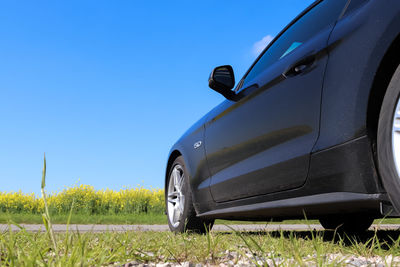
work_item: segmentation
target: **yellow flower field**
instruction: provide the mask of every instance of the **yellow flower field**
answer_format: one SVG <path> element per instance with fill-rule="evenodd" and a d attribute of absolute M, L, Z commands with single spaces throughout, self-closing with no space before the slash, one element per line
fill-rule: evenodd
<path fill-rule="evenodd" d="M 57 214 L 65 214 L 69 213 L 73 202 L 73 212 L 85 214 L 127 214 L 150 213 L 163 213 L 165 209 L 164 206 L 164 190 L 158 189 L 146 189 L 141 187 L 137 188 L 127 188 L 117 191 L 108 189 L 104 190 L 95 190 L 93 186 L 87 185 L 78 185 L 66 188 L 61 191 L 48 195 L 48 201 L 50 213 Z M 18 192 L 0 192 L 0 211 L 12 213 L 31 213 L 36 214 L 43 213 L 44 209 L 44 203 L 40 196 L 33 194 L 26 194 L 20 191 Z"/>

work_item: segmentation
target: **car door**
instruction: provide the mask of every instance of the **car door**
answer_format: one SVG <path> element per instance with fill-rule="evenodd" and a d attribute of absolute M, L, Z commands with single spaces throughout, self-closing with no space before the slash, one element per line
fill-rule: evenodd
<path fill-rule="evenodd" d="M 347 0 L 325 0 L 316 2 L 285 29 L 256 61 L 238 85 L 238 99 L 234 101 L 226 100 L 214 109 L 207 118 L 205 125 L 205 144 L 208 165 L 211 173 L 210 189 L 215 202 L 222 202 L 260 195 L 300 187 L 306 180 L 309 165 L 310 153 L 318 137 L 319 129 L 320 107 L 324 73 L 328 58 L 327 47 L 329 36 L 338 18 L 346 5 Z"/>

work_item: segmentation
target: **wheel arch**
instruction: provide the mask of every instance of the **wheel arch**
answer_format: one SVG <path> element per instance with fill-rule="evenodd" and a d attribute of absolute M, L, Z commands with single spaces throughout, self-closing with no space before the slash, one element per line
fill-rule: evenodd
<path fill-rule="evenodd" d="M 179 150 L 175 149 L 170 154 L 167 163 L 166 171 L 165 176 L 165 184 L 164 188 L 166 189 L 168 185 L 168 178 L 170 170 L 174 161 L 180 156 L 182 156 L 182 154 Z"/>

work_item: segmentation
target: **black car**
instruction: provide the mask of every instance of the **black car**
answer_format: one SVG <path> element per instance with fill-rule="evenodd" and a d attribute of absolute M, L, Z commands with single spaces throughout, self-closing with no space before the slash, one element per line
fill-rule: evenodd
<path fill-rule="evenodd" d="M 264 50 L 236 86 L 232 66 L 221 66 L 214 69 L 209 79 L 209 86 L 227 98 L 191 127 L 171 149 L 167 164 L 165 184 L 166 207 L 170 230 L 180 232 L 189 230 L 202 232 L 211 227 L 215 219 L 256 220 L 262 221 L 292 219 L 318 219 L 325 228 L 334 229 L 340 226 L 347 231 L 365 231 L 375 218 L 400 216 L 400 0 L 320 0 L 315 2 L 291 22 Z"/>

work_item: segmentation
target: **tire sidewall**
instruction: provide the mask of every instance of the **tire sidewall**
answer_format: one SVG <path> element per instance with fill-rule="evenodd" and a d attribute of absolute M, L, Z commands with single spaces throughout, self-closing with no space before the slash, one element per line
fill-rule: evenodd
<path fill-rule="evenodd" d="M 326 216 L 320 219 L 320 224 L 327 230 L 333 230 L 341 232 L 346 232 L 350 233 L 363 232 L 369 229 L 372 224 L 375 217 L 364 214 L 342 214 L 340 215 L 334 215 Z"/>
<path fill-rule="evenodd" d="M 393 205 L 398 212 L 400 212 L 400 179 L 396 167 L 392 147 L 392 142 L 393 116 L 399 99 L 400 91 L 400 66 L 399 66 L 392 78 L 384 98 L 379 118 L 378 132 L 377 137 L 377 143 L 378 169 L 384 186 Z"/>

